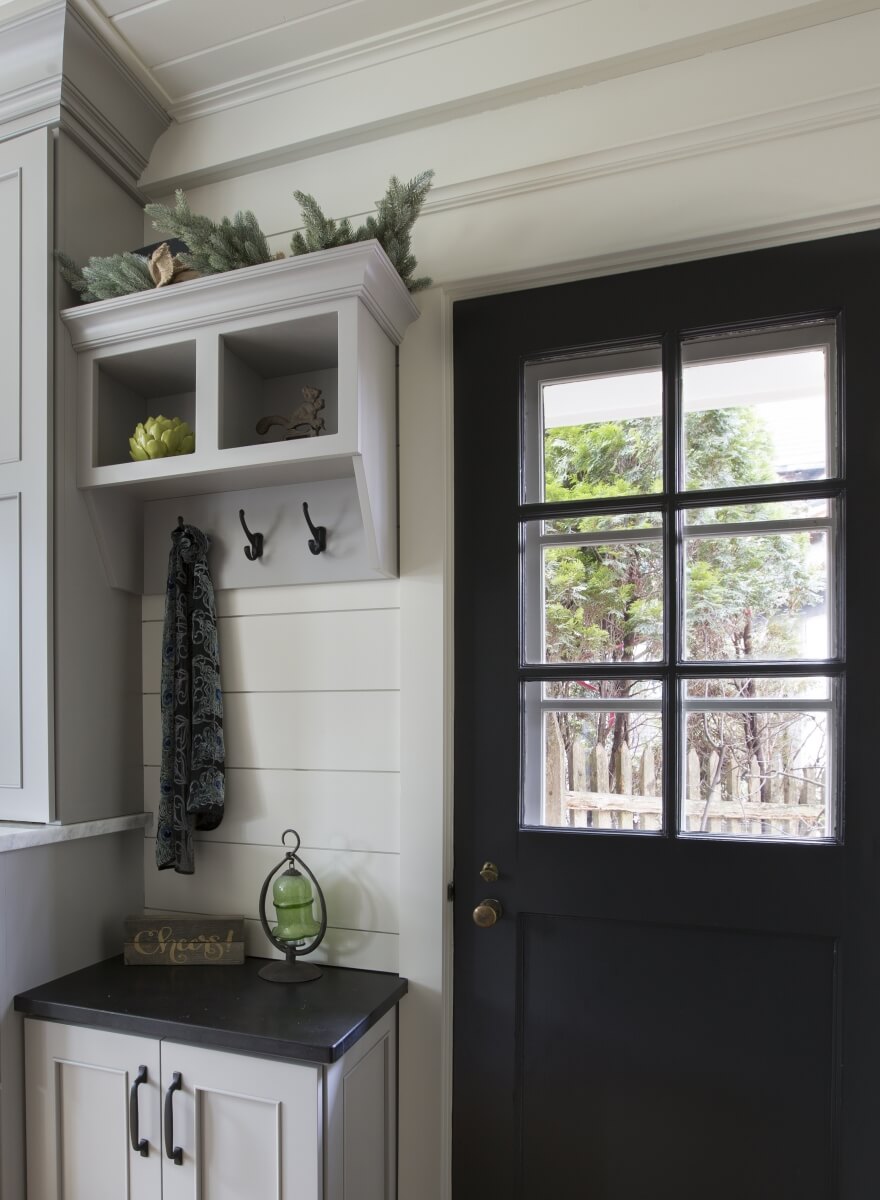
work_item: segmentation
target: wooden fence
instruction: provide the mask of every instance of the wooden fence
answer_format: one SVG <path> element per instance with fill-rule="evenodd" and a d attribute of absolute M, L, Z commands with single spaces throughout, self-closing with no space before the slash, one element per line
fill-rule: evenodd
<path fill-rule="evenodd" d="M 725 835 L 804 838 L 827 836 L 824 773 L 821 769 L 787 769 L 780 754 L 775 754 L 763 771 L 755 757 L 744 772 L 734 763 L 722 763 L 714 750 L 703 763 L 694 749 L 689 750 L 686 767 L 687 783 L 683 817 L 685 831 Z M 559 736 L 554 743 L 548 739 L 545 786 L 545 825 L 587 828 L 658 831 L 662 828 L 662 804 L 654 750 L 650 746 L 634 759 L 627 745 L 620 746 L 612 769 L 606 748 L 599 746 L 586 756 L 581 742 L 576 742 L 569 762 Z"/>

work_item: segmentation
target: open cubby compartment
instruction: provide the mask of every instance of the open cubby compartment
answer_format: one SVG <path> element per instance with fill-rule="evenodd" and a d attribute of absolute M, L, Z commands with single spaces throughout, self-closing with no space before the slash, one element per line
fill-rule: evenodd
<path fill-rule="evenodd" d="M 196 340 L 164 343 L 161 348 L 149 347 L 95 357 L 92 363 L 92 394 L 94 398 L 92 414 L 90 467 L 102 467 L 131 462 L 129 440 L 138 424 L 152 416 L 181 417 L 196 433 Z"/>
<path fill-rule="evenodd" d="M 285 441 L 286 429 L 280 422 L 290 419 L 303 403 L 303 389 L 308 386 L 321 389 L 324 406 L 320 414 L 326 427 L 318 437 L 331 436 L 339 432 L 338 376 L 339 358 L 339 332 L 337 311 L 332 311 L 221 333 L 219 340 L 219 443 L 221 450 L 244 446 L 256 446 Z M 263 436 L 255 428 L 261 417 L 279 417 Z M 296 438 L 287 442 L 293 444 L 304 439 Z"/>

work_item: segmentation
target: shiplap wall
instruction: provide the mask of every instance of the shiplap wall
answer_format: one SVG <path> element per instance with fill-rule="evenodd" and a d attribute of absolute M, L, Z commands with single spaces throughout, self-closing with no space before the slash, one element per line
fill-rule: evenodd
<path fill-rule="evenodd" d="M 329 914 L 327 937 L 314 958 L 345 966 L 398 971 L 399 809 L 400 805 L 399 626 L 399 582 L 395 581 L 218 591 L 217 598 L 227 760 L 227 790 L 224 820 L 216 830 L 197 835 L 195 874 L 188 876 L 155 869 L 155 839 L 160 757 L 160 680 L 163 597 L 147 595 L 143 602 L 144 769 L 145 808 L 154 815 L 145 837 L 145 904 L 148 909 L 187 913 L 237 913 L 247 917 L 247 953 L 268 957 L 278 955 L 264 937 L 258 921 L 258 899 L 263 878 L 283 857 L 280 836 L 290 826 L 301 832 L 303 854 L 324 888 Z"/>

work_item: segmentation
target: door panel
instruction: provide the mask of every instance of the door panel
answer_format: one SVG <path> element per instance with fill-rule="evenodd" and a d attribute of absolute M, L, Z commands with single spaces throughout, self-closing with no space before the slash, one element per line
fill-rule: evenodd
<path fill-rule="evenodd" d="M 643 1200 L 644 1196 L 678 1198 L 684 1178 L 689 1192 L 726 1200 L 761 1194 L 819 1200 L 827 1196 L 834 1151 L 832 1136 L 833 1063 L 826 1046 L 834 1041 L 834 947 L 829 940 L 528 915 L 520 921 L 522 978 L 521 1072 L 523 1139 L 522 1183 L 534 1195 L 550 1178 L 563 1195 L 577 1195 L 588 1177 L 591 1200 Z"/>
<path fill-rule="evenodd" d="M 251 1200 L 319 1200 L 321 1184 L 321 1090 L 320 1069 L 282 1061 L 255 1058 L 164 1041 L 162 1051 L 164 1104 L 176 1072 L 180 1074 L 180 1088 L 172 1092 L 173 1148 L 181 1148 L 180 1164 L 169 1158 L 167 1144 L 163 1158 L 163 1195 L 166 1200 L 237 1200 L 246 1195 Z"/>
<path fill-rule="evenodd" d="M 32 1020 L 24 1022 L 27 1081 L 27 1136 L 28 1194 L 41 1200 L 154 1200 L 161 1192 L 161 1148 L 159 1130 L 159 1041 L 102 1031 Z M 147 1068 L 145 1080 L 137 1089 L 138 1141 L 146 1141 L 146 1156 L 132 1148 L 129 1109 L 130 1092 L 142 1066 Z"/>
<path fill-rule="evenodd" d="M 880 357 L 872 279 L 880 265 L 880 234 L 864 234 L 457 303 L 454 312 L 456 417 L 455 976 L 453 1187 L 455 1200 L 487 1193 L 632 1200 L 636 1197 L 862 1200 L 871 1188 L 874 1093 L 880 1058 L 880 982 L 872 917 L 880 901 L 880 807 L 874 801 L 877 566 L 873 550 Z M 565 379 L 569 362 L 618 361 L 628 370 L 662 346 L 663 467 L 617 497 L 588 474 L 576 500 L 541 490 L 545 443 L 524 458 L 523 447 L 543 428 L 528 400 L 535 379 Z M 543 612 L 549 588 L 521 584 L 546 550 L 579 542 L 617 566 L 637 544 L 642 569 L 652 570 L 642 526 L 619 515 L 662 514 L 663 582 L 655 632 L 603 643 L 592 658 L 551 647 Z M 704 433 L 717 411 L 753 408 L 786 388 L 770 377 L 733 400 L 697 370 L 765 351 L 784 331 L 791 413 L 774 427 L 791 447 L 813 411 L 826 413 L 817 441 L 821 459 L 729 471 L 725 456 L 712 461 Z M 779 637 L 762 670 L 751 666 L 775 612 L 758 608 L 746 641 L 725 641 L 723 588 L 737 589 L 744 560 L 792 556 L 786 542 L 803 547 L 802 576 L 826 572 L 794 598 L 790 576 L 778 593 Z M 745 744 L 758 766 L 704 754 L 695 772 L 690 750 L 712 744 L 719 713 L 734 713 L 745 729 L 751 711 L 760 717 L 761 742 Z M 799 400 L 794 360 L 818 338 L 827 344 L 821 372 L 832 399 Z M 630 736 L 632 715 L 662 721 L 663 744 L 640 781 L 620 742 L 644 759 L 646 747 Z M 553 709 L 576 716 L 584 745 L 559 747 L 534 719 Z M 608 442 L 616 421 L 637 417 L 635 401 L 620 417 L 606 394 L 592 409 Z M 825 738 L 824 760 L 792 746 L 810 720 Z M 471 912 L 486 897 L 499 900 L 503 915 L 493 926 L 477 927 Z M 571 515 L 618 514 L 610 528 L 566 525 Z M 584 612 L 598 590 L 594 578 L 570 576 Z M 683 613 L 685 595 L 694 612 L 705 599 L 698 639 Z M 587 758 L 603 739 L 622 767 Z M 478 873 L 486 859 L 499 865 L 498 881 L 485 885 Z M 729 525 L 719 550 L 708 545 L 714 520 Z M 556 427 L 573 410 L 554 398 Z M 807 513 L 783 509 L 793 499 L 814 504 Z M 659 686 L 639 697 L 627 679 Z M 491 514 L 474 537 L 475 514 Z"/>

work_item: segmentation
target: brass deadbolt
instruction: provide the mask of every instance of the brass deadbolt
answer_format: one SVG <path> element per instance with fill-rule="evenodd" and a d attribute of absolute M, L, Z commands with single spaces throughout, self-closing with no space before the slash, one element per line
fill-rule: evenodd
<path fill-rule="evenodd" d="M 479 873 L 481 878 L 486 882 L 494 882 L 498 880 L 499 876 L 499 870 L 496 864 L 486 860 Z"/>
<path fill-rule="evenodd" d="M 489 898 L 480 902 L 473 911 L 473 921 L 478 927 L 487 928 L 493 926 L 502 915 L 503 911 L 501 904 L 497 899 Z"/>

